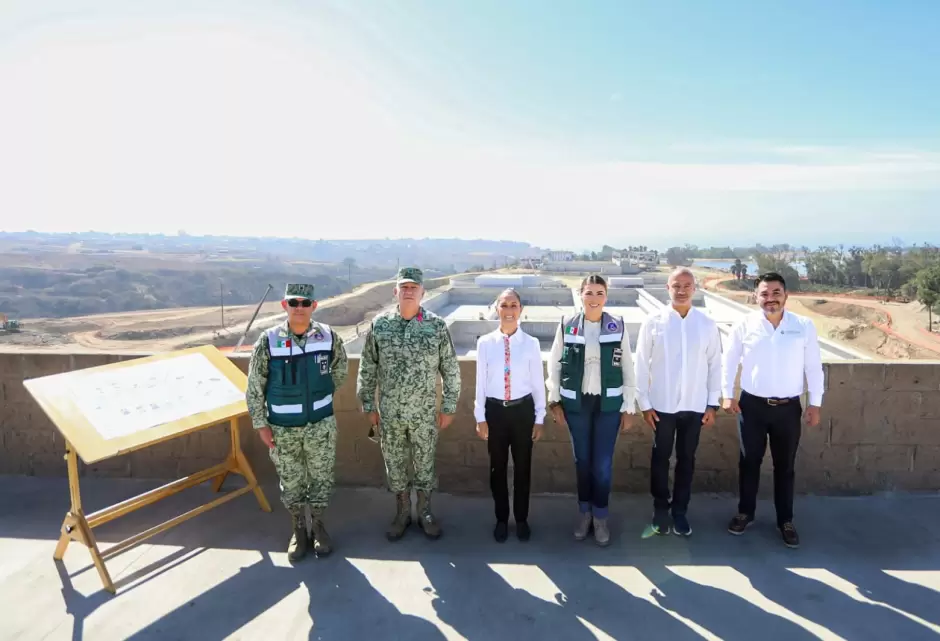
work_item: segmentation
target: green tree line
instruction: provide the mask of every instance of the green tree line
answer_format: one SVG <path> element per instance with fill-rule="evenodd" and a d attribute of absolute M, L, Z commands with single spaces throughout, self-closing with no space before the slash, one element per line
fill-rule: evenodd
<path fill-rule="evenodd" d="M 847 291 L 870 290 L 889 299 L 899 295 L 906 299 L 919 301 L 928 310 L 928 330 L 933 328 L 932 314 L 940 309 L 940 248 L 925 245 L 920 247 L 882 246 L 864 247 L 825 246 L 812 250 L 804 247 L 797 251 L 756 253 L 755 258 L 761 272 L 776 271 L 785 277 L 790 289 L 799 289 L 808 284 L 813 291 Z M 798 273 L 792 264 L 796 260 L 802 262 L 806 272 L 805 280 L 801 282 Z"/>

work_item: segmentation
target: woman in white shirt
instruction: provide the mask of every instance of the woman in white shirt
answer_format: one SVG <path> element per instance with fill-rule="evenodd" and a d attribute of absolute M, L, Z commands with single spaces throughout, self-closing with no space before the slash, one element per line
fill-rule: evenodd
<path fill-rule="evenodd" d="M 576 540 L 584 540 L 593 527 L 595 541 L 602 546 L 609 545 L 608 502 L 612 481 L 612 461 L 618 433 L 626 430 L 630 423 L 629 414 L 635 414 L 635 377 L 628 335 L 623 320 L 604 311 L 607 295 L 607 283 L 601 275 L 591 275 L 581 283 L 582 311 L 569 318 L 563 318 L 556 335 L 549 360 L 548 401 L 554 420 L 563 426 L 567 423 L 572 440 L 576 471 L 579 508 L 579 518 L 574 533 Z"/>
<path fill-rule="evenodd" d="M 539 341 L 518 328 L 523 303 L 515 289 L 506 289 L 497 299 L 500 327 L 494 331 L 480 337 L 477 342 L 476 392 L 474 409 L 478 435 L 487 442 L 491 464 L 490 485 L 495 505 L 496 521 L 493 538 L 503 543 L 508 535 L 509 499 L 507 475 L 508 458 L 511 449 L 514 474 L 513 511 L 518 539 L 526 542 L 532 533 L 527 522 L 529 505 L 531 458 L 533 443 L 541 438 L 545 413 L 545 386 Z"/>

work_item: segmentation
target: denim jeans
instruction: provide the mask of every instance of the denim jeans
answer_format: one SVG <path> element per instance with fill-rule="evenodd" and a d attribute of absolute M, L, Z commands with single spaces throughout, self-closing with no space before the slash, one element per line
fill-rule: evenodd
<path fill-rule="evenodd" d="M 608 501 L 611 488 L 613 454 L 619 430 L 621 415 L 620 411 L 600 412 L 600 396 L 583 394 L 581 412 L 577 413 L 566 412 L 565 417 L 571 435 L 576 471 L 579 507 L 582 513 L 591 513 L 598 518 L 606 518 L 608 514 Z"/>

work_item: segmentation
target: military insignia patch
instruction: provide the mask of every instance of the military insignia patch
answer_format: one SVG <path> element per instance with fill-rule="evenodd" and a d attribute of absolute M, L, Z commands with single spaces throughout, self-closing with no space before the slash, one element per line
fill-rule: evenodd
<path fill-rule="evenodd" d="M 612 361 L 612 365 L 616 367 L 620 366 L 622 361 L 622 348 L 614 348 L 613 351 Z"/>
<path fill-rule="evenodd" d="M 606 327 L 608 331 L 614 331 L 618 329 L 618 324 L 613 321 L 609 321 Z"/>

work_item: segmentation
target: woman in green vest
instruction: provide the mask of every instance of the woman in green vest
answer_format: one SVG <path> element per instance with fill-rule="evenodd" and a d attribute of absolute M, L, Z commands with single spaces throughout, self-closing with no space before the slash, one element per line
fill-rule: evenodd
<path fill-rule="evenodd" d="M 618 433 L 626 430 L 630 422 L 628 415 L 635 414 L 635 378 L 629 339 L 623 320 L 604 311 L 607 295 L 607 283 L 601 275 L 591 275 L 581 283 L 580 293 L 583 310 L 571 317 L 562 318 L 549 359 L 548 394 L 549 406 L 556 423 L 567 425 L 571 435 L 576 471 L 579 508 L 579 516 L 574 533 L 576 540 L 584 540 L 593 529 L 596 542 L 603 546 L 609 545 L 608 499 L 611 488 L 613 455 Z"/>

